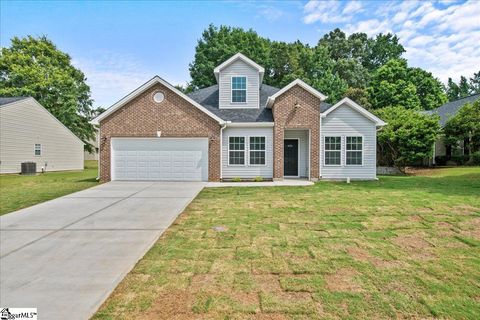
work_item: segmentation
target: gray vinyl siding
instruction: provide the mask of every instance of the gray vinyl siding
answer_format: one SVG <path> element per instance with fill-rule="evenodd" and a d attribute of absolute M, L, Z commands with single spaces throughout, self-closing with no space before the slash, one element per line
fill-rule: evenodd
<path fill-rule="evenodd" d="M 233 178 L 237 177 L 242 178 L 247 178 L 262 177 L 270 180 L 273 176 L 273 127 L 255 128 L 228 128 L 228 127 L 223 130 L 222 145 L 222 178 Z M 266 165 L 249 165 L 249 156 L 248 136 L 266 136 Z M 246 140 L 246 163 L 244 166 L 236 165 L 229 165 L 228 150 L 229 147 L 228 142 L 230 136 L 243 136 Z"/>
<path fill-rule="evenodd" d="M 308 156 L 309 152 L 308 147 L 308 131 L 304 130 L 285 130 L 284 135 L 284 139 L 299 139 L 299 160 L 298 158 L 299 164 L 299 177 L 308 177 L 308 167 L 309 161 Z"/>
<path fill-rule="evenodd" d="M 376 127 L 375 123 L 353 109 L 346 105 L 342 105 L 322 119 L 321 132 L 321 177 L 327 179 L 345 179 L 349 177 L 352 179 L 376 179 Z M 341 166 L 324 166 L 324 136 L 340 136 L 342 139 Z M 363 166 L 346 166 L 346 136 L 363 136 Z"/>
<path fill-rule="evenodd" d="M 241 60 L 237 60 L 232 63 L 220 71 L 219 76 L 219 108 L 259 108 L 259 74 L 258 70 Z M 247 81 L 246 85 L 247 91 L 247 99 L 246 103 L 231 103 L 231 80 L 232 76 L 247 76 Z"/>
<path fill-rule="evenodd" d="M 84 152 L 83 143 L 58 121 L 46 110 L 31 99 L 27 99 L 0 107 L 0 173 L 17 173 L 21 171 L 21 163 L 28 161 L 37 162 L 37 171 L 40 172 L 42 167 L 47 163 L 46 171 L 75 170 L 81 170 L 84 166 Z M 41 156 L 34 156 L 34 144 L 41 144 L 42 152 Z"/>

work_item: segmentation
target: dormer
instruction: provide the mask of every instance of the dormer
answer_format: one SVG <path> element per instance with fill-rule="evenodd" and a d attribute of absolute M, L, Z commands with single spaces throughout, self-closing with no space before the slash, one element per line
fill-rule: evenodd
<path fill-rule="evenodd" d="M 260 100 L 259 95 L 265 69 L 241 53 L 237 53 L 226 61 L 221 64 L 214 69 L 214 73 L 219 87 L 219 109 L 234 109 L 259 108 Z"/>

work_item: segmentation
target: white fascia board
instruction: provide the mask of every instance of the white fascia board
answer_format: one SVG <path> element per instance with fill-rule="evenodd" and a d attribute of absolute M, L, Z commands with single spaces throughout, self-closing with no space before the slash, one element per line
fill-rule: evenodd
<path fill-rule="evenodd" d="M 252 60 L 241 53 L 237 53 L 222 63 L 218 66 L 214 68 L 214 74 L 216 78 L 216 79 L 218 83 L 218 76 L 221 70 L 223 69 L 235 61 L 239 59 L 240 59 L 254 68 L 257 69 L 260 75 L 260 83 L 261 85 L 262 81 L 264 75 L 265 69 Z"/>
<path fill-rule="evenodd" d="M 215 120 L 220 124 L 226 122 L 211 112 L 189 97 L 159 76 L 156 76 L 120 100 L 90 122 L 94 124 L 99 124 L 100 121 L 120 108 L 130 101 L 132 100 L 156 83 L 160 83 L 181 97 L 185 100 L 193 105 L 200 110 L 208 115 Z"/>
<path fill-rule="evenodd" d="M 272 127 L 274 126 L 274 122 L 232 122 L 234 123 L 230 122 L 226 124 L 228 128 L 229 127 Z"/>
<path fill-rule="evenodd" d="M 357 111 L 364 116 L 374 122 L 375 122 L 376 126 L 385 126 L 386 124 L 385 122 L 359 105 L 355 102 L 347 97 L 341 100 L 336 104 L 320 115 L 323 119 L 324 118 L 330 113 L 342 105 L 347 105 Z"/>
<path fill-rule="evenodd" d="M 296 85 L 298 85 L 309 92 L 313 95 L 317 97 L 322 101 L 326 100 L 328 97 L 318 91 L 303 81 L 299 79 L 296 79 L 276 93 L 268 98 L 267 103 L 267 107 L 271 107 L 273 104 L 276 98 L 290 89 Z"/>

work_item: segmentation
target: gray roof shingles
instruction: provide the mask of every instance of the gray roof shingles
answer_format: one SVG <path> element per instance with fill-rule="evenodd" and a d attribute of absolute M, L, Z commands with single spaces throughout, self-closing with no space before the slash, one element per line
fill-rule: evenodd
<path fill-rule="evenodd" d="M 217 116 L 226 121 L 237 122 L 273 122 L 272 110 L 270 108 L 266 108 L 267 99 L 281 89 L 264 84 L 261 85 L 260 92 L 260 109 L 219 109 L 218 85 L 215 85 L 198 90 L 188 94 L 188 96 Z M 326 103 L 321 103 L 321 113 L 328 109 L 328 108 L 332 106 Z"/>
<path fill-rule="evenodd" d="M 440 116 L 440 123 L 442 127 L 444 127 L 449 118 L 453 117 L 464 105 L 468 103 L 472 103 L 480 99 L 480 94 L 473 94 L 475 95 L 468 96 L 445 104 L 441 106 L 436 109 L 430 110 L 425 113 L 430 114 L 436 114 Z"/>
<path fill-rule="evenodd" d="M 30 97 L 0 97 L 0 106 L 6 105 L 17 101 L 23 100 L 28 98 Z"/>

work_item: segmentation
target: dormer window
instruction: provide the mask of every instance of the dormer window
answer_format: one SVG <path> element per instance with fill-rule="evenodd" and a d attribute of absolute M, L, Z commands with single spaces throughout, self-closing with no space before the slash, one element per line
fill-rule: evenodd
<path fill-rule="evenodd" d="M 232 99 L 232 103 L 245 103 L 247 102 L 246 97 L 246 84 L 247 80 L 245 76 L 234 76 L 233 78 L 232 76 L 231 87 L 232 93 L 231 95 Z"/>

